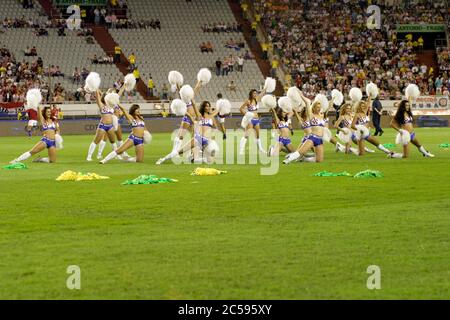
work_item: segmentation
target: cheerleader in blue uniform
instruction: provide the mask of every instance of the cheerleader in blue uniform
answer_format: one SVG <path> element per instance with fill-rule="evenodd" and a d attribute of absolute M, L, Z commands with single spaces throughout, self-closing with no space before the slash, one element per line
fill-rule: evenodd
<path fill-rule="evenodd" d="M 168 155 L 158 160 L 155 164 L 159 165 L 166 161 L 184 153 L 187 150 L 193 149 L 194 159 L 208 160 L 206 162 L 212 162 L 218 149 L 217 144 L 212 138 L 212 134 L 214 127 L 214 117 L 218 114 L 219 110 L 213 110 L 209 101 L 203 101 L 199 109 L 200 119 L 198 122 L 198 129 L 196 128 L 192 139 L 183 146 L 173 151 Z M 207 159 L 204 159 L 203 155 L 207 155 Z"/>
<path fill-rule="evenodd" d="M 399 104 L 395 115 L 390 124 L 391 127 L 398 131 L 402 135 L 409 135 L 409 141 L 418 148 L 419 151 L 426 157 L 434 157 L 434 155 L 432 154 L 423 147 L 418 140 L 414 131 L 413 119 L 413 115 L 411 109 L 411 103 L 406 100 L 402 100 Z M 404 141 L 403 146 L 403 153 L 401 154 L 396 153 L 391 155 L 391 157 L 398 158 L 409 158 L 409 142 Z"/>
<path fill-rule="evenodd" d="M 334 126 L 338 131 L 338 136 L 346 143 L 345 148 L 345 153 L 352 153 L 357 155 L 359 154 L 357 149 L 351 147 L 352 145 L 352 139 L 353 133 L 351 127 L 353 122 L 352 107 L 349 103 L 345 103 L 340 109 L 339 117 L 336 121 Z"/>
<path fill-rule="evenodd" d="M 288 113 L 284 112 L 281 108 L 277 108 L 277 110 L 271 109 L 272 115 L 273 113 L 274 124 L 278 131 L 278 143 L 274 146 L 270 146 L 268 152 L 268 156 L 274 156 L 278 155 L 281 150 L 285 150 L 287 153 L 291 153 L 295 151 L 295 149 L 292 144 L 290 136 L 291 134 L 290 122 L 288 117 Z"/>
<path fill-rule="evenodd" d="M 360 156 L 364 155 L 365 151 L 367 151 L 363 142 L 366 141 L 377 147 L 380 150 L 384 152 L 389 155 L 393 154 L 393 152 L 389 150 L 379 143 L 378 139 L 370 135 L 369 127 L 370 119 L 368 115 L 369 106 L 371 105 L 371 100 L 370 95 L 366 101 L 360 101 L 357 106 L 356 111 L 351 127 L 353 130 L 358 131 L 358 135 L 354 134 L 352 137 L 352 141 L 357 141 L 358 147 L 358 152 Z"/>
<path fill-rule="evenodd" d="M 114 108 L 107 106 L 105 99 L 106 94 L 110 92 L 116 92 L 111 89 L 104 94 L 99 90 L 96 91 L 96 99 L 97 105 L 100 111 L 101 119 L 95 135 L 94 141 L 90 144 L 88 152 L 87 161 L 92 161 L 92 156 L 94 152 L 96 147 L 103 139 L 105 135 L 108 137 L 112 146 L 113 150 L 117 149 L 116 139 L 114 125 L 113 120 L 113 116 L 115 111 Z M 118 95 L 121 97 L 125 89 L 124 84 L 119 91 Z"/>
<path fill-rule="evenodd" d="M 254 129 L 256 134 L 257 142 L 258 147 L 260 152 L 265 153 L 260 138 L 260 118 L 258 113 L 260 96 L 265 94 L 264 90 L 258 97 L 257 91 L 253 88 L 249 93 L 248 101 L 247 99 L 240 108 L 241 114 L 245 116 L 246 112 L 251 112 L 254 114 L 253 118 L 250 122 L 245 129 L 245 133 L 243 138 L 241 138 L 240 145 L 240 153 L 242 156 L 245 152 L 245 146 L 248 139 L 249 134 L 249 130 Z"/>
<path fill-rule="evenodd" d="M 114 108 L 113 121 L 113 126 L 115 131 L 115 135 L 117 140 L 117 147 L 120 147 L 123 143 L 123 139 L 122 128 L 121 124 L 123 119 L 124 119 L 124 115 L 119 106 L 116 105 Z M 104 137 L 101 141 L 100 141 L 98 149 L 97 159 L 102 159 L 103 151 L 106 145 L 106 141 L 108 140 L 108 136 L 105 132 Z M 124 157 L 129 157 L 127 153 L 125 151 L 123 154 Z"/>
<path fill-rule="evenodd" d="M 295 152 L 291 153 L 282 163 L 288 164 L 293 161 L 295 161 L 304 156 L 309 150 L 313 148 L 315 155 L 315 162 L 322 162 L 324 157 L 323 146 L 323 136 L 324 128 L 326 124 L 321 111 L 321 104 L 318 100 L 311 105 L 307 104 L 305 108 L 306 118 L 308 123 L 310 127 L 310 133 L 303 138 L 302 143 Z"/>
<path fill-rule="evenodd" d="M 120 104 L 119 106 L 125 117 L 131 125 L 132 129 L 132 132 L 128 138 L 117 150 L 113 151 L 104 158 L 100 163 L 103 164 L 115 158 L 119 155 L 124 154 L 126 151 L 134 146 L 135 148 L 136 157 L 127 159 L 128 162 L 143 162 L 144 158 L 144 132 L 146 129 L 144 119 L 140 113 L 140 109 L 139 105 L 135 104 L 130 107 L 129 113 Z"/>
<path fill-rule="evenodd" d="M 26 152 L 17 158 L 10 162 L 11 164 L 19 162 L 24 161 L 31 157 L 32 155 L 37 154 L 47 148 L 48 153 L 48 157 L 44 158 L 39 158 L 34 162 L 52 163 L 56 162 L 56 144 L 55 137 L 57 130 L 57 126 L 56 122 L 52 119 L 51 114 L 51 107 L 46 107 L 41 110 L 41 107 L 38 107 L 38 122 L 42 125 L 43 137 L 30 151 Z"/>

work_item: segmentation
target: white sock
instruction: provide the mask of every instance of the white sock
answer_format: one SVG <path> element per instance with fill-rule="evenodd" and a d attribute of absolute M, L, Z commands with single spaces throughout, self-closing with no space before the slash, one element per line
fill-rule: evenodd
<path fill-rule="evenodd" d="M 41 158 L 36 161 L 36 162 L 45 163 L 50 163 L 49 158 L 47 157 L 43 158 Z"/>
<path fill-rule="evenodd" d="M 314 156 L 312 157 L 307 157 L 303 158 L 303 161 L 306 162 L 316 162 L 316 157 Z"/>
<path fill-rule="evenodd" d="M 120 147 L 123 143 L 123 141 L 121 140 L 117 140 L 117 146 Z"/>
<path fill-rule="evenodd" d="M 247 143 L 247 139 L 248 138 L 245 137 L 241 138 L 240 145 L 240 152 L 243 153 L 245 149 L 246 141 Z"/>
<path fill-rule="evenodd" d="M 427 155 L 430 153 L 422 146 L 420 146 L 419 150 L 422 154 Z"/>
<path fill-rule="evenodd" d="M 350 152 L 356 155 L 359 155 L 359 150 L 353 147 L 352 147 L 348 150 L 350 150 Z"/>
<path fill-rule="evenodd" d="M 292 153 L 288 156 L 287 160 L 290 162 L 294 161 L 301 157 L 301 154 L 297 151 L 296 151 Z"/>
<path fill-rule="evenodd" d="M 117 155 L 116 151 L 113 151 L 107 155 L 107 156 L 100 162 L 105 163 L 115 158 Z"/>
<path fill-rule="evenodd" d="M 177 136 L 176 138 L 175 136 L 173 143 L 173 147 L 172 151 L 178 151 L 180 143 L 183 141 Z"/>
<path fill-rule="evenodd" d="M 106 142 L 103 140 L 101 140 L 99 144 L 98 153 L 98 157 L 101 157 L 103 153 L 104 149 L 106 145 Z"/>
<path fill-rule="evenodd" d="M 20 156 L 16 159 L 18 163 L 19 162 L 26 160 L 31 157 L 31 153 L 30 152 L 26 152 Z"/>
<path fill-rule="evenodd" d="M 341 152 L 345 152 L 345 148 L 341 143 L 337 142 L 336 141 L 337 150 Z"/>
<path fill-rule="evenodd" d="M 96 144 L 93 142 L 92 141 L 89 147 L 88 155 L 88 159 L 91 159 L 92 158 L 92 154 L 93 154 L 97 145 L 98 144 Z"/>
<path fill-rule="evenodd" d="M 386 154 L 390 154 L 392 152 L 386 148 L 381 144 L 380 143 L 377 147 L 378 149 L 386 153 Z"/>
<path fill-rule="evenodd" d="M 128 162 L 136 162 L 136 157 L 128 157 L 128 159 L 127 157 L 125 161 Z"/>
<path fill-rule="evenodd" d="M 117 143 L 115 142 L 113 143 L 111 143 L 112 148 L 115 152 L 116 151 L 118 147 L 117 148 Z"/>
<path fill-rule="evenodd" d="M 390 157 L 395 158 L 403 158 L 403 154 L 401 153 L 394 153 L 390 155 L 392 156 Z"/>
<path fill-rule="evenodd" d="M 261 140 L 258 138 L 257 140 L 257 144 L 260 151 L 261 152 L 265 153 L 265 151 L 262 146 Z"/>

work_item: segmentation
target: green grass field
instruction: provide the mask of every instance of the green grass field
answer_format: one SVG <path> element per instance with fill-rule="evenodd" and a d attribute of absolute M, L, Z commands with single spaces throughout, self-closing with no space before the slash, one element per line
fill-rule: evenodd
<path fill-rule="evenodd" d="M 103 165 L 84 162 L 91 136 L 65 136 L 65 149 L 59 153 L 58 163 L 50 165 L 27 162 L 29 170 L 0 170 L 2 198 L 0 208 L 0 299 L 400 299 L 450 299 L 450 149 L 437 148 L 439 143 L 450 142 L 450 129 L 416 129 L 417 137 L 437 158 L 425 158 L 414 148 L 409 159 L 389 159 L 381 152 L 360 157 L 335 153 L 328 143 L 324 164 L 294 163 L 288 166 L 281 165 L 278 175 L 262 176 L 258 165 L 215 165 L 217 169 L 227 170 L 229 174 L 212 177 L 196 177 L 189 174 L 197 165 L 153 164 L 170 149 L 169 134 L 154 134 L 152 145 L 146 146 L 146 164 L 133 164 L 116 161 Z M 40 137 L 0 138 L 0 163 L 5 164 L 30 148 Z M 314 173 L 323 170 L 357 172 L 366 169 L 381 170 L 386 177 L 377 179 L 357 179 L 349 177 L 313 177 Z M 56 182 L 55 178 L 65 170 L 89 172 L 110 176 L 110 180 L 78 182 Z M 141 186 L 122 186 L 121 182 L 143 174 L 151 174 L 178 179 L 179 183 Z M 66 267 L 77 264 L 81 269 L 81 290 L 66 289 Z M 381 290 L 368 290 L 366 286 L 368 265 L 381 267 Z M 393 143 L 394 131 L 386 130 L 381 143 Z M 301 138 L 297 131 L 294 140 L 297 144 Z"/>

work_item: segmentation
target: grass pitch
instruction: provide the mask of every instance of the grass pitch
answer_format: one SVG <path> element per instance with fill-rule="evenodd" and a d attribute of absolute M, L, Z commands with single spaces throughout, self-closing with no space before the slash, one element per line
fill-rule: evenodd
<path fill-rule="evenodd" d="M 260 176 L 258 165 L 214 165 L 217 169 L 227 170 L 229 174 L 213 177 L 196 177 L 189 174 L 197 165 L 153 165 L 157 159 L 168 152 L 171 146 L 169 134 L 155 134 L 152 144 L 146 147 L 145 164 L 130 164 L 114 161 L 106 165 L 84 162 L 91 136 L 65 136 L 65 149 L 58 153 L 58 163 L 50 165 L 27 162 L 29 170 L 0 170 L 2 196 L 0 207 L 0 299 L 399 299 L 450 299 L 450 150 L 437 148 L 439 143 L 450 142 L 450 129 L 416 129 L 417 135 L 426 148 L 436 155 L 435 159 L 424 158 L 414 147 L 408 160 L 389 159 L 381 152 L 360 157 L 336 154 L 328 143 L 324 164 L 294 163 L 288 166 L 281 165 L 278 175 Z M 0 163 L 5 164 L 30 148 L 40 137 L 0 138 Z M 356 179 L 348 177 L 313 177 L 314 173 L 323 170 L 357 172 L 366 169 L 381 170 L 386 177 L 377 179 Z M 179 183 L 123 187 L 120 182 L 148 173 L 178 179 Z M 111 180 L 78 182 L 56 182 L 55 178 L 65 170 L 89 172 L 110 176 Z M 66 286 L 66 267 L 77 264 L 81 269 L 81 290 L 69 290 Z M 368 265 L 381 267 L 381 290 L 368 290 L 366 286 Z M 386 130 L 381 143 L 394 142 L 394 131 Z M 301 138 L 297 131 L 294 140 L 297 145 Z"/>

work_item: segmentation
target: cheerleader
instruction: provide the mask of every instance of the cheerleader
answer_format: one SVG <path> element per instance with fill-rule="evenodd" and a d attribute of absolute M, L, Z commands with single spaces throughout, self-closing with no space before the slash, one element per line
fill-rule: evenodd
<path fill-rule="evenodd" d="M 144 158 L 144 133 L 146 130 L 144 119 L 140 113 L 140 106 L 134 103 L 130 108 L 129 113 L 119 104 L 118 106 L 127 120 L 131 124 L 132 132 L 128 138 L 118 149 L 113 151 L 104 158 L 104 159 L 99 162 L 103 164 L 115 158 L 119 155 L 124 154 L 126 150 L 131 149 L 134 145 L 135 149 L 136 157 L 130 158 L 128 157 L 127 162 L 143 162 Z"/>
<path fill-rule="evenodd" d="M 375 146 L 380 150 L 384 152 L 389 155 L 393 154 L 393 152 L 389 150 L 379 143 L 378 139 L 370 135 L 369 127 L 370 119 L 368 115 L 369 107 L 371 104 L 371 100 L 370 95 L 366 101 L 359 101 L 356 108 L 356 112 L 351 125 L 351 128 L 357 132 L 352 135 L 352 140 L 357 142 L 358 146 L 358 153 L 361 157 L 367 150 L 364 144 L 364 140 L 365 140 Z"/>
<path fill-rule="evenodd" d="M 335 146 L 335 151 L 338 152 L 345 152 L 345 147 L 340 143 L 339 143 L 335 137 L 331 136 L 329 142 Z M 324 114 L 325 124 L 325 129 L 326 127 L 329 131 L 329 123 L 328 112 L 327 110 Z M 332 102 L 330 102 L 330 107 L 332 106 Z"/>
<path fill-rule="evenodd" d="M 175 137 L 172 152 L 178 150 L 182 144 L 184 137 L 188 131 L 193 133 L 194 123 L 194 119 L 199 116 L 199 112 L 193 101 L 195 97 L 198 93 L 200 89 L 201 85 L 201 81 L 198 81 L 194 89 L 194 96 L 191 101 L 187 105 L 187 111 L 185 116 L 183 116 L 177 136 Z M 180 91 L 180 87 L 177 85 L 178 91 Z"/>
<path fill-rule="evenodd" d="M 203 162 L 203 156 L 198 158 L 198 154 L 206 154 L 208 163 L 211 163 L 214 159 L 215 155 L 218 150 L 217 143 L 212 138 L 212 134 L 214 127 L 214 117 L 218 114 L 218 110 L 213 110 L 209 101 L 203 101 L 199 110 L 200 117 L 199 124 L 199 129 L 195 131 L 194 136 L 192 139 L 179 149 L 173 151 L 168 155 L 158 160 L 155 164 L 159 165 L 179 155 L 183 154 L 185 150 L 189 150 L 194 144 L 193 152 L 194 150 L 194 159 L 201 158 Z M 194 118 L 190 115 L 188 115 L 193 123 L 194 123 Z M 195 105 L 194 101 L 192 105 Z"/>
<path fill-rule="evenodd" d="M 413 124 L 414 122 L 413 115 L 411 109 L 411 105 L 410 101 L 403 100 L 398 104 L 396 113 L 390 124 L 391 127 L 395 129 L 399 133 L 400 137 L 406 136 L 406 139 L 398 139 L 403 141 L 403 153 L 401 154 L 397 153 L 389 155 L 394 158 L 409 158 L 409 142 L 416 146 L 421 153 L 426 157 L 436 157 L 425 149 L 420 143 L 416 137 Z"/>
<path fill-rule="evenodd" d="M 275 126 L 278 130 L 278 143 L 274 146 L 270 146 L 268 152 L 268 156 L 273 156 L 278 155 L 281 150 L 284 149 L 289 153 L 296 151 L 292 144 L 290 138 L 291 132 L 289 114 L 285 112 L 280 108 L 275 109 L 271 108 L 271 113 L 272 111 Z"/>
<path fill-rule="evenodd" d="M 38 106 L 37 116 L 38 114 L 38 121 L 42 128 L 43 133 L 43 137 L 30 151 L 26 152 L 17 158 L 10 162 L 12 164 L 24 161 L 31 157 L 32 155 L 37 154 L 47 148 L 48 152 L 48 157 L 44 158 L 39 158 L 34 162 L 52 163 L 56 162 L 56 143 L 55 138 L 57 130 L 56 122 L 52 119 L 51 114 L 51 107 L 45 107 L 42 109 Z"/>
<path fill-rule="evenodd" d="M 291 153 L 283 162 L 284 164 L 288 164 L 293 161 L 295 161 L 304 156 L 310 149 L 314 148 L 315 158 L 315 162 L 322 162 L 324 157 L 323 144 L 323 137 L 325 122 L 323 115 L 321 111 L 321 104 L 319 101 L 315 101 L 312 105 L 307 104 L 305 108 L 307 122 L 310 128 L 310 133 L 303 138 L 302 143 L 295 152 Z"/>
<path fill-rule="evenodd" d="M 107 106 L 105 101 L 105 97 L 107 93 L 115 89 L 111 89 L 104 93 L 99 90 L 96 91 L 96 99 L 97 105 L 100 111 L 101 119 L 94 138 L 89 147 L 87 161 L 92 161 L 92 156 L 94 152 L 97 145 L 103 140 L 104 136 L 108 137 L 112 146 L 113 150 L 116 150 L 117 148 L 114 125 L 113 122 L 114 108 Z M 121 97 L 125 89 L 123 85 L 118 94 L 120 98 Z"/>
<path fill-rule="evenodd" d="M 259 115 L 257 111 L 259 108 L 258 102 L 259 102 L 261 96 L 265 94 L 265 91 L 262 91 L 258 97 L 256 89 L 252 89 L 249 93 L 248 100 L 244 102 L 240 109 L 241 114 L 245 116 L 246 112 L 251 112 L 254 114 L 253 118 L 250 122 L 245 129 L 245 133 L 243 138 L 241 138 L 240 145 L 240 154 L 243 155 L 245 151 L 245 146 L 248 139 L 249 131 L 250 129 L 254 129 L 256 134 L 257 142 L 258 147 L 260 152 L 265 153 L 261 143 L 260 137 L 260 120 Z"/>
<path fill-rule="evenodd" d="M 338 135 L 342 141 L 346 143 L 345 148 L 345 153 L 347 154 L 352 153 L 358 155 L 358 150 L 352 147 L 352 139 L 351 141 L 352 133 L 351 125 L 353 121 L 352 107 L 349 103 L 345 103 L 345 104 L 341 106 L 338 119 L 336 121 L 334 127 L 338 130 Z"/>
<path fill-rule="evenodd" d="M 112 115 L 113 125 L 115 131 L 115 135 L 117 140 L 117 147 L 119 148 L 123 143 L 123 137 L 121 123 L 122 118 L 123 120 L 124 114 L 120 108 L 117 104 L 114 108 L 114 114 Z M 98 160 L 102 159 L 103 151 L 106 145 L 106 142 L 108 138 L 108 136 L 105 132 L 104 137 L 101 141 L 100 140 L 97 157 Z M 129 155 L 125 151 L 122 156 L 129 157 Z"/>
<path fill-rule="evenodd" d="M 223 134 L 223 140 L 226 140 L 226 135 L 225 120 L 226 116 L 230 116 L 228 115 L 222 115 L 218 114 L 217 117 L 217 121 L 219 125 L 220 130 Z M 220 93 L 217 94 L 217 99 L 219 99 L 219 100 L 223 98 L 223 95 Z"/>

